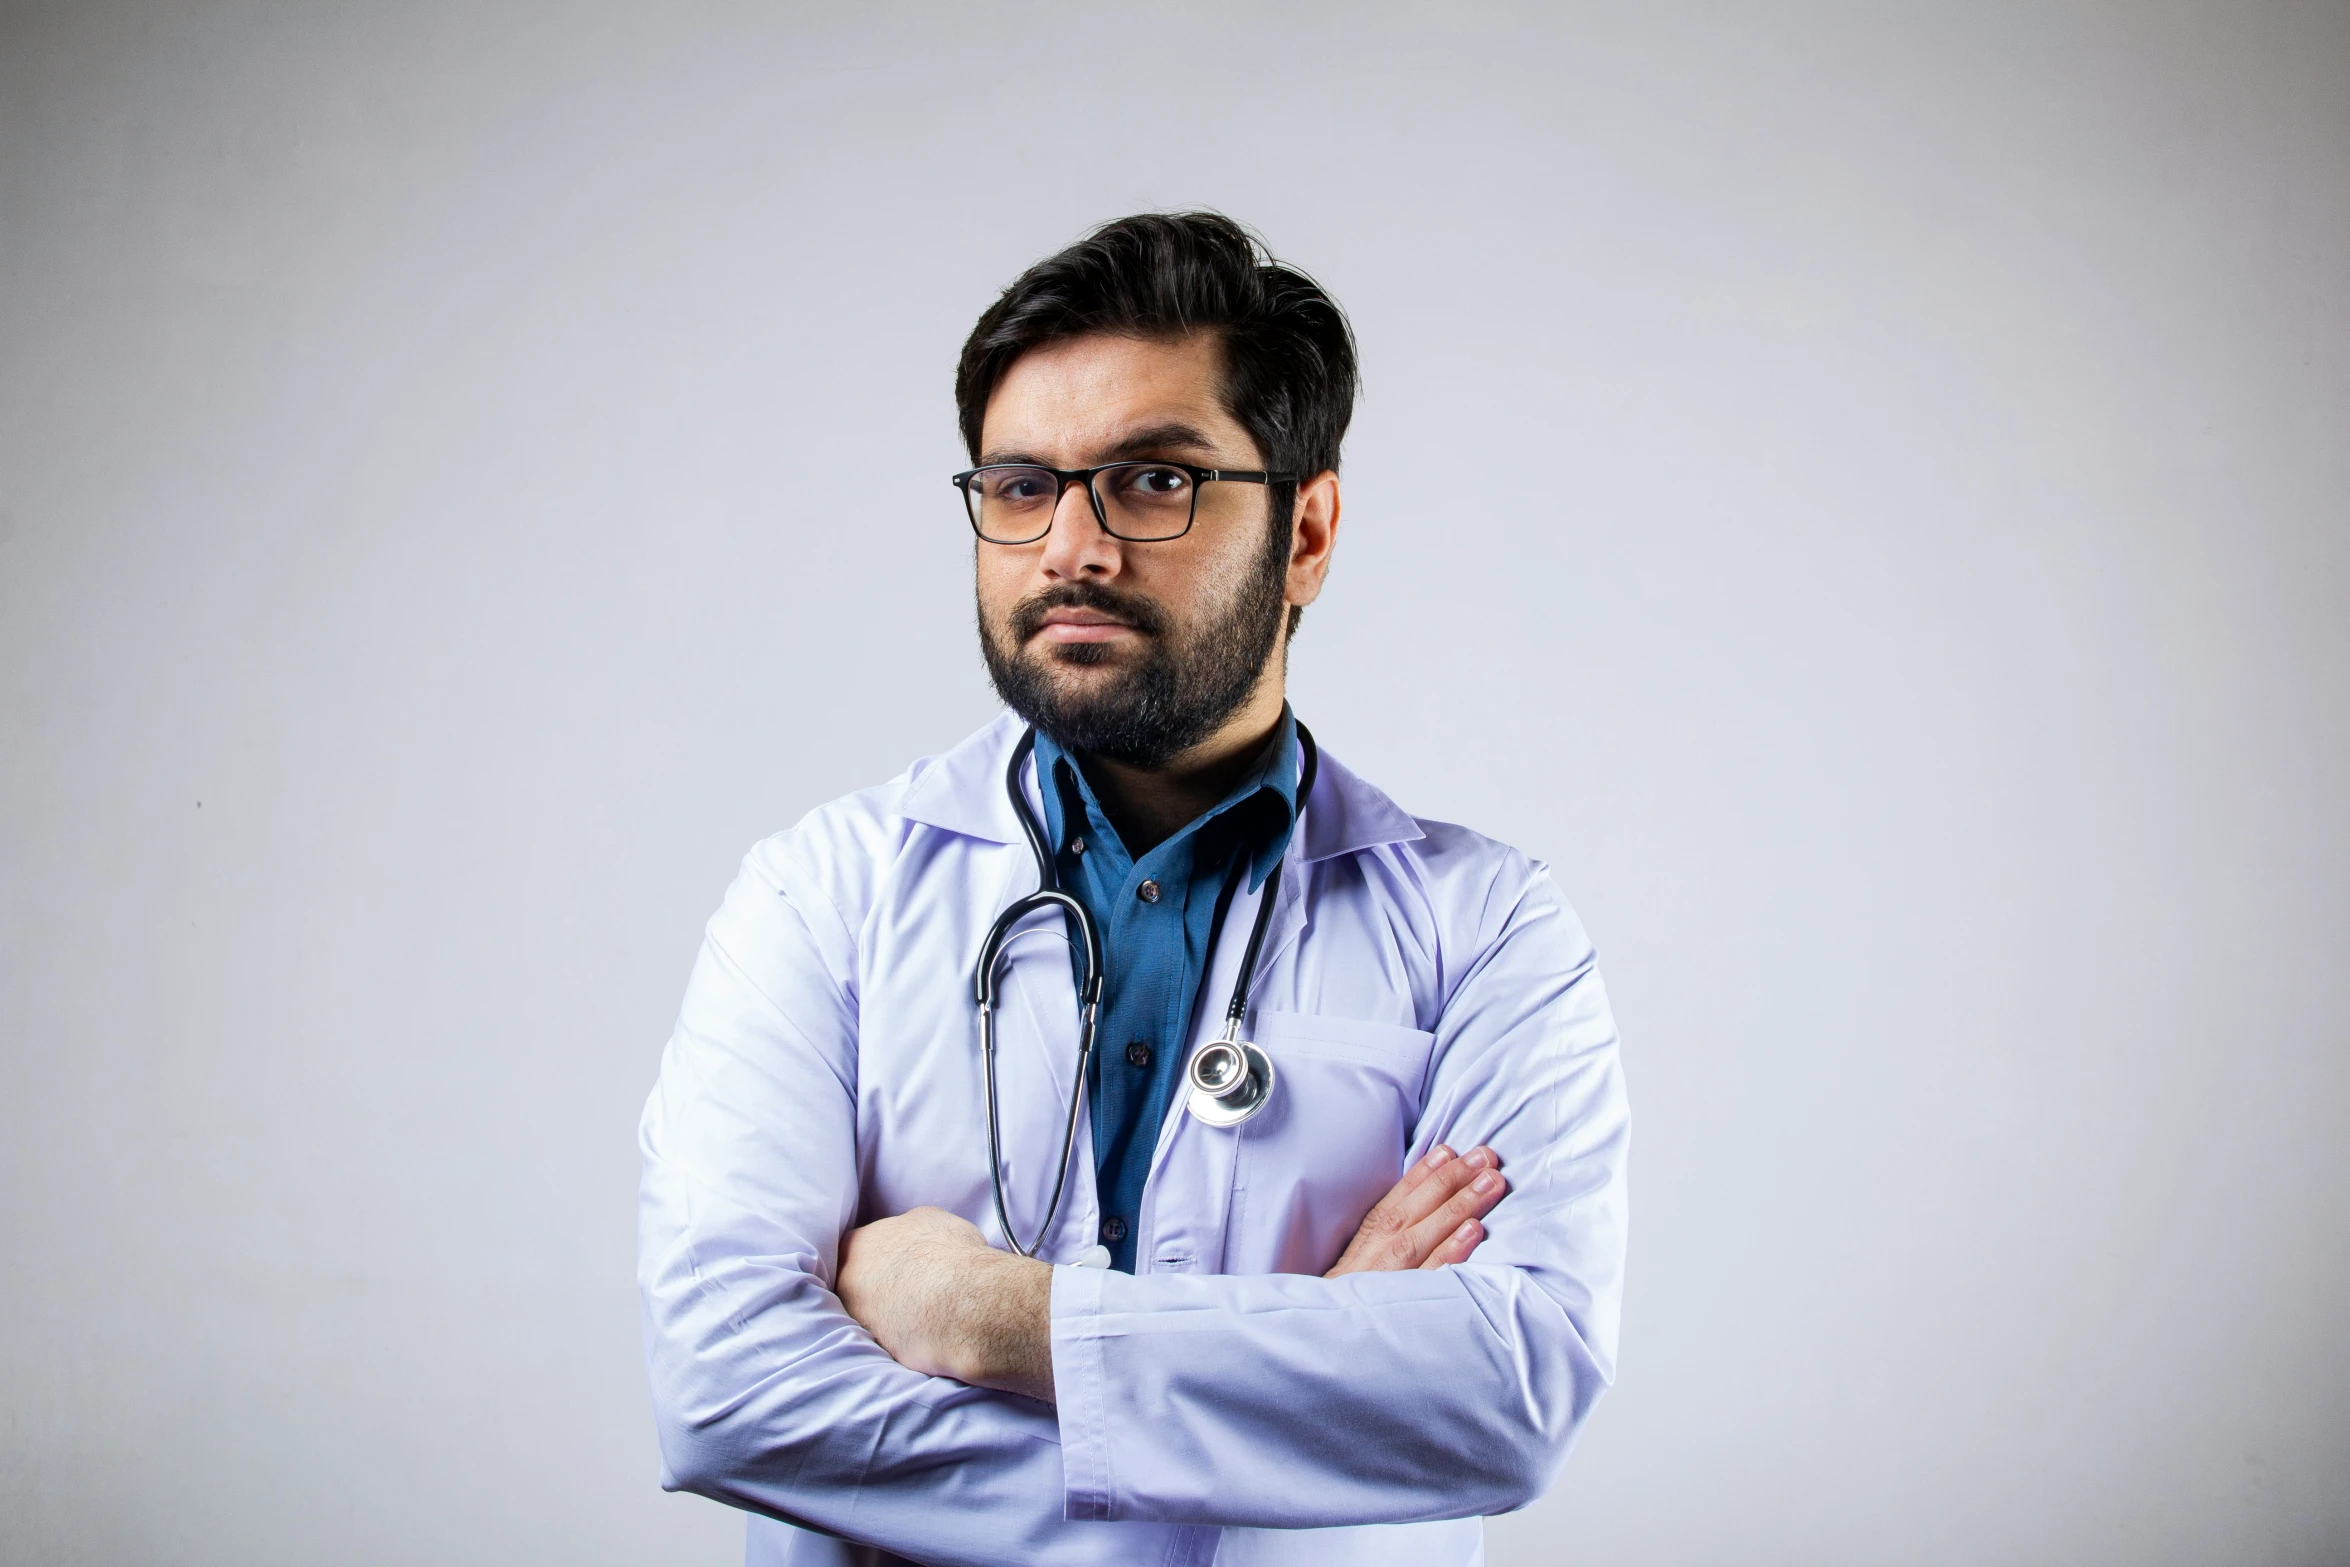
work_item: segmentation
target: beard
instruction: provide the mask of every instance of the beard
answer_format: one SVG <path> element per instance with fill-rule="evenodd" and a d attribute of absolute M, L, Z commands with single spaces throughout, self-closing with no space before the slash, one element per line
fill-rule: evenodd
<path fill-rule="evenodd" d="M 991 682 L 1005 704 L 1064 749 L 1143 768 L 1158 768 L 1208 738 L 1244 704 L 1261 679 L 1287 620 L 1285 593 L 1291 530 L 1268 527 L 1266 544 L 1231 600 L 1193 627 L 1178 626 L 1163 605 L 1145 596 L 1081 580 L 1059 584 L 1022 599 L 1010 613 L 1004 642 L 980 610 L 981 647 Z M 1078 669 L 1109 664 L 1115 654 L 1098 642 L 1031 646 L 1049 611 L 1064 608 L 1090 609 L 1116 617 L 1139 633 L 1142 646 L 1131 665 L 1087 692 L 1072 692 L 1055 678 L 1055 666 Z"/>

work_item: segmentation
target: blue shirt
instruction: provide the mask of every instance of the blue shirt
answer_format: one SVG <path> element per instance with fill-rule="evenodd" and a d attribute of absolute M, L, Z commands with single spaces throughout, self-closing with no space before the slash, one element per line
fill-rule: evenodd
<path fill-rule="evenodd" d="M 1295 721 L 1285 706 L 1279 727 L 1260 761 L 1222 801 L 1136 860 L 1128 853 L 1078 760 L 1039 732 L 1035 752 L 1049 840 L 1055 847 L 1062 886 L 1092 913 L 1101 936 L 1105 980 L 1088 1088 L 1104 1243 L 1117 1270 L 1134 1271 L 1136 1220 L 1162 1122 L 1182 1079 L 1185 1051 L 1206 967 L 1217 904 L 1228 878 L 1245 874 L 1253 891 L 1280 861 L 1296 818 L 1297 763 Z"/>

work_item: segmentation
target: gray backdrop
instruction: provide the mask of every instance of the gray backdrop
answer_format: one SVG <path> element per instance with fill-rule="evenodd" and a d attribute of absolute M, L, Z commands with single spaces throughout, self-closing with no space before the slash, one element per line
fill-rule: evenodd
<path fill-rule="evenodd" d="M 1256 225 L 1351 308 L 1367 359 L 1337 569 L 1296 650 L 1297 703 L 1332 749 L 1422 814 L 1468 822 L 1548 858 L 1598 939 L 1624 1031 L 1639 1130 L 1623 1374 L 1555 1495 L 1489 1531 L 1496 1564 L 2342 1562 L 2350 1559 L 2350 964 L 2350 7 L 2229 4 L 1167 9 L 995 1 L 944 6 L 9 5 L 0 21 L 0 1553 L 14 1563 L 706 1563 L 734 1559 L 734 1516 L 657 1490 L 631 1274 L 634 1125 L 704 920 L 751 841 L 983 723 L 948 387 L 972 317 L 1026 261 L 1128 209 L 1212 203 Z"/>

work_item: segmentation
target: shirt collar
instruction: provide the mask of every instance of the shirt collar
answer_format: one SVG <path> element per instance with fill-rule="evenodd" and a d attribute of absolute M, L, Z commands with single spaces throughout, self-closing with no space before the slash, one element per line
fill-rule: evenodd
<path fill-rule="evenodd" d="M 920 759 L 901 780 L 883 789 L 892 813 L 904 819 L 979 840 L 1003 844 L 1021 844 L 1025 838 L 1005 791 L 1006 764 L 1026 725 L 1008 711 L 943 754 Z M 1418 823 L 1379 788 L 1358 777 L 1325 748 L 1320 754 L 1314 791 L 1305 804 L 1302 839 L 1295 856 L 1302 862 L 1312 862 L 1425 837 Z"/>
<path fill-rule="evenodd" d="M 1253 891 L 1280 861 L 1297 818 L 1298 750 L 1294 715 L 1285 701 L 1278 726 L 1255 761 L 1224 798 L 1165 840 L 1169 843 L 1198 832 L 1209 821 L 1244 808 L 1264 813 L 1259 820 L 1240 823 L 1249 847 L 1249 889 Z M 1035 749 L 1038 783 L 1046 809 L 1046 828 L 1057 849 L 1067 846 L 1069 832 L 1067 807 L 1072 805 L 1099 824 L 1095 830 L 1115 830 L 1079 758 L 1039 730 Z M 1248 806 L 1262 795 L 1266 804 Z"/>

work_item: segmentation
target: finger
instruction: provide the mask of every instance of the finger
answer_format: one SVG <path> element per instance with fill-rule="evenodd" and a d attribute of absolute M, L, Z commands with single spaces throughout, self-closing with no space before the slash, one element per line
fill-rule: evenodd
<path fill-rule="evenodd" d="M 1365 1216 L 1357 1234 L 1366 1238 L 1399 1235 L 1421 1220 L 1457 1188 L 1472 1178 L 1450 1148 L 1440 1145 L 1420 1161 L 1416 1162 Z"/>
<path fill-rule="evenodd" d="M 1456 1151 L 1440 1142 L 1425 1156 L 1410 1167 L 1382 1200 L 1383 1203 L 1395 1201 L 1426 1184 L 1443 1168 L 1457 1160 Z"/>
<path fill-rule="evenodd" d="M 1434 1269 L 1467 1260 L 1485 1236 L 1484 1227 L 1474 1219 L 1465 1221 L 1443 1238 L 1420 1265 L 1421 1269 Z"/>
<path fill-rule="evenodd" d="M 1357 1235 L 1365 1249 L 1357 1254 L 1361 1265 L 1384 1269 L 1409 1269 L 1421 1265 L 1430 1244 L 1422 1230 L 1436 1213 L 1499 1161 L 1492 1149 L 1480 1146 L 1463 1157 L 1438 1160 L 1433 1153 L 1416 1172 L 1418 1181 L 1402 1181 L 1367 1217 Z"/>
<path fill-rule="evenodd" d="M 1419 1265 L 1464 1222 L 1480 1219 L 1496 1205 L 1508 1191 L 1508 1179 L 1496 1170 L 1484 1169 L 1409 1232 L 1411 1247 L 1407 1266 Z"/>
<path fill-rule="evenodd" d="M 1468 1155 L 1456 1157 L 1448 1145 L 1438 1145 L 1407 1171 L 1394 1188 L 1368 1213 L 1330 1276 L 1357 1271 L 1407 1270 L 1421 1266 L 1431 1246 L 1425 1235 L 1415 1235 L 1437 1210 L 1485 1171 L 1500 1165 L 1499 1155 L 1487 1145 L 1473 1148 Z"/>
<path fill-rule="evenodd" d="M 1416 1227 L 1485 1170 L 1499 1166 L 1498 1156 L 1489 1148 L 1481 1146 L 1460 1157 L 1439 1160 L 1434 1152 L 1403 1179 L 1381 1204 L 1383 1218 L 1392 1229 L 1407 1230 Z M 1408 1265 L 1416 1264 L 1419 1255 L 1415 1252 Z M 1450 1149 L 1439 1149 L 1449 1156 Z"/>

